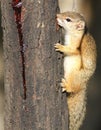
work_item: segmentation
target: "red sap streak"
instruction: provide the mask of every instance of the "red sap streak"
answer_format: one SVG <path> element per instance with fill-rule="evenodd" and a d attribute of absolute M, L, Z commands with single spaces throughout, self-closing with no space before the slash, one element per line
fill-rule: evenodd
<path fill-rule="evenodd" d="M 11 4 L 14 11 L 14 15 L 15 19 L 14 19 L 16 23 L 18 32 L 19 39 L 20 49 L 21 56 L 22 66 L 22 75 L 23 83 L 24 95 L 24 99 L 26 99 L 26 90 L 27 90 L 26 86 L 26 82 L 25 69 L 25 54 L 24 56 L 25 49 L 25 45 L 23 39 L 22 27 L 21 14 L 22 4 L 21 0 L 12 0 L 12 4 Z"/>

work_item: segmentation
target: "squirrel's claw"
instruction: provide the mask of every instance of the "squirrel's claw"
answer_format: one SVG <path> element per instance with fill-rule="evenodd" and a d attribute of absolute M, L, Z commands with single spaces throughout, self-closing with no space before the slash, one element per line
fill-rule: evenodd
<path fill-rule="evenodd" d="M 63 78 L 61 83 L 62 91 L 63 92 L 67 91 L 66 90 L 66 80 Z"/>
<path fill-rule="evenodd" d="M 56 51 L 61 51 L 61 46 L 63 46 L 59 43 L 56 43 L 54 46 Z"/>

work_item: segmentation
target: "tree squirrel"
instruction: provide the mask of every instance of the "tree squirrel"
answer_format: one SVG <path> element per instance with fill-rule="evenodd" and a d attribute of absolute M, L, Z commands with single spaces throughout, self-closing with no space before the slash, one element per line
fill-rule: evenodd
<path fill-rule="evenodd" d="M 61 84 L 63 93 L 65 91 L 69 94 L 67 102 L 68 103 L 69 119 L 69 130 L 79 130 L 80 127 L 84 119 L 86 111 L 86 95 L 87 83 L 90 78 L 93 74 L 95 70 L 96 66 L 96 57 L 97 55 L 95 42 L 92 36 L 87 32 L 86 23 L 83 16 L 82 17 L 79 13 L 73 12 L 64 12 L 66 13 L 57 14 L 57 24 L 63 28 L 65 33 L 64 38 L 64 45 L 63 45 L 59 43 L 55 44 L 55 47 L 56 51 L 62 52 L 64 55 L 64 79 L 63 77 Z"/>

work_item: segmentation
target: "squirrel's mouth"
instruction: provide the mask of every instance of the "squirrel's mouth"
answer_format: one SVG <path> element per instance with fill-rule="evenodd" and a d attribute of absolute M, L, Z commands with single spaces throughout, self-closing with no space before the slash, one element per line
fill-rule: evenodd
<path fill-rule="evenodd" d="M 58 31 L 61 27 L 62 29 L 62 27 L 59 21 L 60 21 L 57 17 L 56 20 L 56 28 Z"/>
<path fill-rule="evenodd" d="M 57 20 L 58 25 L 62 27 L 62 22 L 58 17 Z"/>

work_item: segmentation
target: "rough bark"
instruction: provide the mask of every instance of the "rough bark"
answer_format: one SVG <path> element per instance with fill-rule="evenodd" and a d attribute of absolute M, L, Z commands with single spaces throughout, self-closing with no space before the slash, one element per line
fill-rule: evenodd
<path fill-rule="evenodd" d="M 25 70 L 26 90 L 27 88 L 26 95 L 26 99 L 24 99 L 24 88 L 23 83 L 21 53 L 19 42 L 19 38 L 17 29 L 16 24 L 14 20 L 14 12 L 10 3 L 10 0 L 1 0 L 2 14 L 3 40 L 4 50 L 5 72 L 5 102 L 5 130 L 67 130 L 68 128 L 67 108 L 66 99 L 66 95 L 61 93 L 61 88 L 59 84 L 61 80 L 62 70 L 62 59 L 61 55 L 56 53 L 54 49 L 54 44 L 60 40 L 60 34 L 56 30 L 55 18 L 58 7 L 56 0 L 29 0 L 23 1 L 24 12 L 23 13 L 23 25 L 22 29 L 23 35 L 23 39 L 25 47 L 24 53 L 25 61 Z"/>

